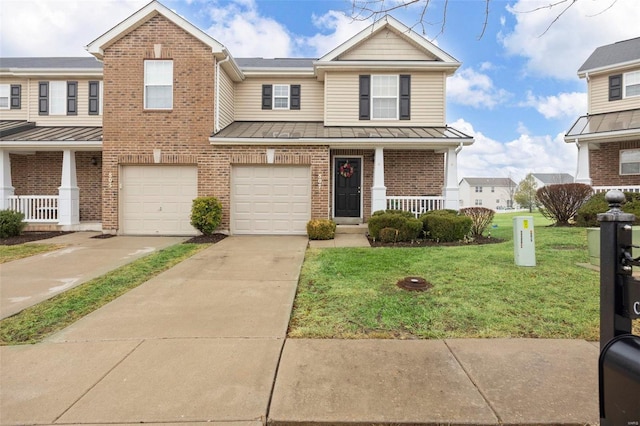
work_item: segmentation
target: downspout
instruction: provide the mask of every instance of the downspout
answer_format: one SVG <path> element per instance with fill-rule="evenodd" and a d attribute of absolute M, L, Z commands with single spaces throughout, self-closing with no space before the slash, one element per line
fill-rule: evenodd
<path fill-rule="evenodd" d="M 455 153 L 458 154 L 463 148 L 463 142 L 460 142 L 459 146 L 455 149 Z"/>
<path fill-rule="evenodd" d="M 220 115 L 219 111 L 220 101 L 220 93 L 219 89 L 220 85 L 219 80 L 220 82 L 220 65 L 230 60 L 230 56 L 226 56 L 226 58 L 220 61 L 216 61 L 216 73 L 215 77 L 216 81 L 215 88 L 215 114 L 214 133 L 220 132 Z"/>

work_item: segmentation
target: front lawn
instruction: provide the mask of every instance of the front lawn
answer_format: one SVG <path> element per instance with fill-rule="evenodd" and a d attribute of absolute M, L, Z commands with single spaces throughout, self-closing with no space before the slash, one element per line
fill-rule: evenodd
<path fill-rule="evenodd" d="M 0 264 L 35 255 L 60 249 L 64 247 L 64 245 L 56 244 L 30 244 L 13 245 L 0 245 Z"/>
<path fill-rule="evenodd" d="M 585 228 L 548 228 L 549 221 L 534 212 L 537 267 L 519 267 L 514 264 L 512 234 L 512 216 L 530 214 L 520 212 L 496 215 L 491 235 L 507 241 L 497 244 L 450 247 L 309 249 L 303 266 L 289 333 L 289 337 L 340 338 L 459 338 L 492 337 L 578 338 L 599 340 L 599 273 L 575 265 L 588 262 Z M 396 287 L 397 281 L 408 276 L 421 276 L 435 286 L 425 292 L 410 292 Z"/>

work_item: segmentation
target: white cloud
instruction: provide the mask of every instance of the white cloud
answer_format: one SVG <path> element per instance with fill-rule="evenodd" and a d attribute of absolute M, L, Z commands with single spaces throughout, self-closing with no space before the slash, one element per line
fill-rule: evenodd
<path fill-rule="evenodd" d="M 517 139 L 503 143 L 490 138 L 481 132 L 474 130 L 472 125 L 461 118 L 450 125 L 467 134 L 474 136 L 475 142 L 472 146 L 464 148 L 458 156 L 458 178 L 471 177 L 511 177 L 517 182 L 524 178 L 528 172 L 551 173 L 569 173 L 574 176 L 577 157 L 577 150 L 574 144 L 564 143 L 564 134 L 560 133 L 554 137 L 547 135 L 530 135 L 524 123 L 518 123 L 518 129 L 521 133 Z"/>
<path fill-rule="evenodd" d="M 312 24 L 322 32 L 310 37 L 301 38 L 298 44 L 308 46 L 314 50 L 308 53 L 315 57 L 321 57 L 328 53 L 370 25 L 373 21 L 357 21 L 347 16 L 342 12 L 331 10 L 320 16 L 312 15 Z"/>
<path fill-rule="evenodd" d="M 117 2 L 105 0 L 86 1 L 78 0 L 49 1 L 45 0 L 1 0 L 0 5 L 0 56 L 8 57 L 55 56 L 80 56 L 89 55 L 83 47 L 107 31 L 116 23 L 121 21 L 146 4 L 148 0 L 118 0 Z"/>
<path fill-rule="evenodd" d="M 578 116 L 583 115 L 587 112 L 587 108 L 588 98 L 586 93 L 582 92 L 560 93 L 558 95 L 546 96 L 536 96 L 528 92 L 526 101 L 520 105 L 533 107 L 547 119 L 553 119 L 574 118 Z"/>
<path fill-rule="evenodd" d="M 559 2 L 557 6 L 549 8 L 550 0 L 519 0 L 512 6 L 507 6 L 507 10 L 516 18 L 516 24 L 511 32 L 498 34 L 499 39 L 509 54 L 527 57 L 526 72 L 535 76 L 548 76 L 561 79 L 575 79 L 578 68 L 583 64 L 596 47 L 638 36 L 638 22 L 640 22 L 640 9 L 636 0 L 618 0 L 609 7 L 613 2 L 593 1 Z M 559 16 L 568 5 L 572 6 Z"/>
<path fill-rule="evenodd" d="M 504 89 L 499 89 L 494 86 L 493 82 L 489 76 L 475 71 L 471 68 L 466 68 L 457 72 L 447 80 L 447 97 L 449 101 L 463 105 L 471 106 L 477 108 L 487 108 L 492 109 L 497 105 L 503 103 L 512 95 Z"/>

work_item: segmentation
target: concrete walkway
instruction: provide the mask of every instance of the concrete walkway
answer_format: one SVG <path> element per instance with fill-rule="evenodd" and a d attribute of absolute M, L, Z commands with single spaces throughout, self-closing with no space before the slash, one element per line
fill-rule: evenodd
<path fill-rule="evenodd" d="M 573 425 L 598 424 L 597 381 L 598 345 L 578 340 L 487 339 L 421 341 L 379 340 L 327 340 L 285 339 L 290 314 L 307 242 L 305 237 L 230 237 L 154 278 L 38 345 L 0 347 L 0 424 L 196 424 L 255 425 L 266 424 L 360 424 L 381 423 L 496 425 L 506 423 L 517 425 L 548 424 Z"/>
<path fill-rule="evenodd" d="M 133 237 L 121 236 L 103 239 L 91 238 L 101 234 L 96 232 L 76 232 L 45 240 L 35 241 L 34 244 L 40 243 L 59 244 L 65 246 L 58 250 L 10 262 L 0 265 L 0 319 L 13 315 L 28 307 L 47 299 L 153 252 L 185 240 L 185 237 Z"/>

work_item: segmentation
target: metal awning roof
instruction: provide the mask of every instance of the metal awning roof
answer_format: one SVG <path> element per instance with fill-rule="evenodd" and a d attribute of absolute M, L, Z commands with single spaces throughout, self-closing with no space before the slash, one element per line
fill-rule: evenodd
<path fill-rule="evenodd" d="M 6 121 L 4 120 L 0 122 L 0 148 L 29 149 L 67 149 L 71 148 L 82 149 L 91 149 L 93 150 L 102 146 L 102 127 L 88 126 L 65 127 L 51 126 L 35 126 L 35 123 L 24 121 Z"/>
<path fill-rule="evenodd" d="M 619 140 L 623 140 L 627 138 L 636 138 L 640 136 L 640 109 L 622 111 L 582 116 L 581 115 L 565 136 L 565 141 L 570 142 L 577 140 L 591 140 L 596 141 Z"/>
<path fill-rule="evenodd" d="M 473 138 L 451 127 L 446 126 L 426 127 L 400 127 L 378 126 L 369 127 L 361 126 L 324 126 L 322 122 L 235 122 L 210 137 L 211 142 L 218 141 L 222 143 L 229 140 L 236 141 L 248 139 L 250 143 L 259 142 L 256 140 L 265 140 L 277 142 L 298 141 L 314 141 L 318 142 L 334 140 L 363 141 L 386 140 L 390 141 L 397 140 L 418 142 L 427 140 L 458 143 L 463 142 L 469 144 L 473 142 Z"/>

